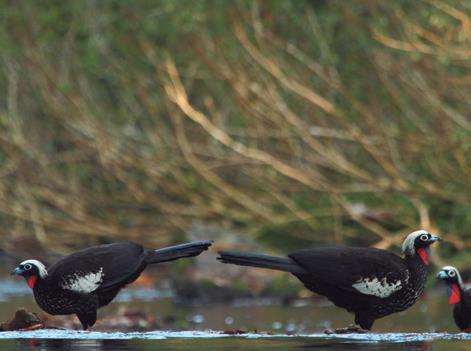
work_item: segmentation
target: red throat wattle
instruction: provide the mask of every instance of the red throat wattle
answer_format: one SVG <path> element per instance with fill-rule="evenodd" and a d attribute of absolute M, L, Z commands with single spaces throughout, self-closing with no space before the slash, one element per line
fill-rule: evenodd
<path fill-rule="evenodd" d="M 419 248 L 417 251 L 420 257 L 426 266 L 427 264 L 428 266 L 428 254 L 426 248 Z"/>
<path fill-rule="evenodd" d="M 38 278 L 37 275 L 33 275 L 35 276 L 31 276 L 27 278 L 27 283 L 30 288 L 33 289 L 35 285 Z"/>
<path fill-rule="evenodd" d="M 453 283 L 452 285 L 451 283 L 451 287 L 449 295 L 448 303 L 451 304 L 455 304 L 460 302 L 461 301 L 460 290 L 457 284 Z"/>

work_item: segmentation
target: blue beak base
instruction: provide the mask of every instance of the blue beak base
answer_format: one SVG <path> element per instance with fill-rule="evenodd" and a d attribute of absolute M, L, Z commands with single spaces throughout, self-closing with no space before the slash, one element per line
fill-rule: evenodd
<path fill-rule="evenodd" d="M 447 273 L 444 271 L 439 271 L 437 275 L 438 280 L 439 279 L 443 279 L 447 278 Z"/>
<path fill-rule="evenodd" d="M 24 272 L 21 268 L 17 267 L 16 266 L 15 270 L 14 270 L 9 274 L 12 275 L 22 275 Z"/>
<path fill-rule="evenodd" d="M 438 241 L 442 240 L 437 236 L 432 235 L 430 239 L 428 241 L 432 243 Z"/>

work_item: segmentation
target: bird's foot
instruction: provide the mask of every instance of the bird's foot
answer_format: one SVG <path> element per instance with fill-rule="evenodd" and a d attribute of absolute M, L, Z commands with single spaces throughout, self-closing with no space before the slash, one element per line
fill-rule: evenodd
<path fill-rule="evenodd" d="M 352 324 L 347 327 L 341 328 L 332 329 L 328 329 L 324 330 L 325 335 L 326 334 L 340 334 L 359 333 L 367 333 L 370 331 L 359 327 L 361 326 L 354 324 Z"/>

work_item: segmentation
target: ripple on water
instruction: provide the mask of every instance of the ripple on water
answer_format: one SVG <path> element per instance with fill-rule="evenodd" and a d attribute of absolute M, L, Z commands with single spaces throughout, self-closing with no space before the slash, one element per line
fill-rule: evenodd
<path fill-rule="evenodd" d="M 471 334 L 465 333 L 452 334 L 448 333 L 383 333 L 330 335 L 320 334 L 308 334 L 292 335 L 280 334 L 272 335 L 251 333 L 238 335 L 229 335 L 216 331 L 164 331 L 142 332 L 109 332 L 87 331 L 63 330 L 48 329 L 46 330 L 28 331 L 0 332 L 0 339 L 106 339 L 122 340 L 129 339 L 141 339 L 152 340 L 176 338 L 221 338 L 225 337 L 240 338 L 309 338 L 327 340 L 337 339 L 342 340 L 353 340 L 361 342 L 370 342 L 374 343 L 381 342 L 393 342 L 397 343 L 419 341 L 446 340 L 471 340 Z"/>

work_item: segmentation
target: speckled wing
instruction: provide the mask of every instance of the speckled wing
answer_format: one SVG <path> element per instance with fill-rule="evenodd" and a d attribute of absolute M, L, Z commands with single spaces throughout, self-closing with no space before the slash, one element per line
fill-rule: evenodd
<path fill-rule="evenodd" d="M 101 291 L 121 287 L 137 278 L 146 265 L 144 261 L 145 251 L 142 246 L 129 242 L 124 243 L 116 243 L 92 247 L 74 253 L 61 259 L 48 269 L 49 275 L 57 278 L 57 283 L 61 288 L 71 290 L 80 293 L 89 293 L 95 291 Z"/>
<path fill-rule="evenodd" d="M 326 247 L 320 248 L 296 251 L 288 256 L 295 261 L 302 267 L 311 273 L 308 281 L 314 284 L 328 284 L 337 288 L 366 295 L 371 295 L 381 298 L 385 298 L 398 291 L 406 284 L 409 278 L 409 272 L 404 260 L 398 256 L 388 251 L 371 248 L 339 247 Z M 303 280 L 302 276 L 298 277 Z"/>

